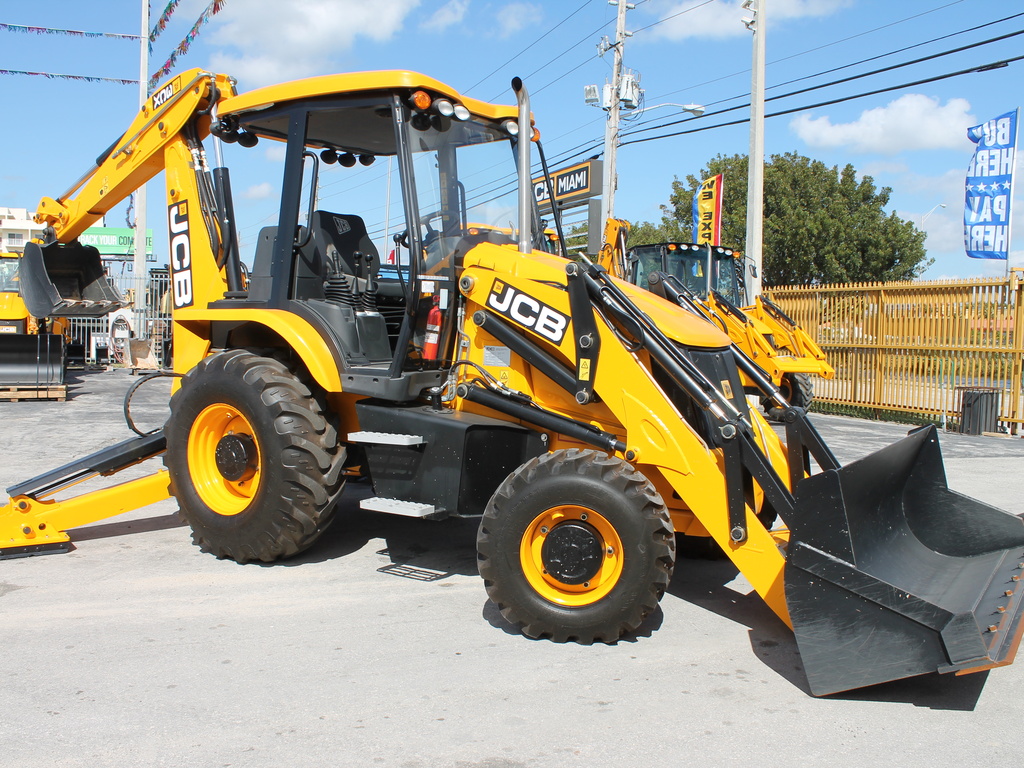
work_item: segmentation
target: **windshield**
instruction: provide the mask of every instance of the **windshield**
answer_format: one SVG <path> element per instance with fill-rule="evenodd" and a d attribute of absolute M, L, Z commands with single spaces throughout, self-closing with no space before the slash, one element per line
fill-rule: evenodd
<path fill-rule="evenodd" d="M 0 292 L 8 292 L 17 293 L 19 289 L 18 286 L 18 268 L 19 260 L 11 258 L 2 258 L 0 261 Z"/>
<path fill-rule="evenodd" d="M 518 204 L 516 162 L 511 138 L 496 125 L 474 121 L 463 122 L 443 118 L 431 120 L 429 126 L 412 121 L 410 135 L 420 230 L 425 257 L 419 273 L 426 275 L 436 271 L 449 260 L 460 239 L 467 235 L 483 235 L 494 242 L 516 243 Z"/>
<path fill-rule="evenodd" d="M 743 304 L 743 289 L 739 283 L 733 251 L 719 247 L 712 247 L 710 254 L 707 246 L 692 244 L 672 244 L 640 247 L 633 248 L 630 256 L 634 259 L 635 283 L 647 288 L 647 277 L 652 271 L 661 270 L 673 275 L 694 293 L 703 299 L 707 297 L 709 283 L 708 276 L 710 270 L 712 288 L 736 306 Z"/>

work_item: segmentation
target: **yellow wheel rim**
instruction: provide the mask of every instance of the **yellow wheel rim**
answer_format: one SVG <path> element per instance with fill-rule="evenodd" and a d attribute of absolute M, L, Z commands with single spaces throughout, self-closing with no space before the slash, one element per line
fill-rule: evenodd
<path fill-rule="evenodd" d="M 194 488 L 205 505 L 218 514 L 228 516 L 237 515 L 246 509 L 256 493 L 261 475 L 262 456 L 258 456 L 255 470 L 252 474 L 237 480 L 229 480 L 218 470 L 216 455 L 217 446 L 223 438 L 233 435 L 243 435 L 253 439 L 259 455 L 259 446 L 251 423 L 234 407 L 220 403 L 207 406 L 196 418 L 189 433 L 187 453 L 189 471 Z"/>
<path fill-rule="evenodd" d="M 548 509 L 536 517 L 527 528 L 521 541 L 520 560 L 525 577 L 536 592 L 551 602 L 562 606 L 577 607 L 592 604 L 605 597 L 618 582 L 623 568 L 623 549 L 621 541 L 613 525 L 600 514 L 589 508 L 573 505 L 563 505 Z M 597 535 L 602 545 L 603 555 L 598 571 L 587 581 L 581 584 L 566 584 L 545 569 L 542 552 L 546 539 L 560 525 L 580 522 L 588 524 Z"/>

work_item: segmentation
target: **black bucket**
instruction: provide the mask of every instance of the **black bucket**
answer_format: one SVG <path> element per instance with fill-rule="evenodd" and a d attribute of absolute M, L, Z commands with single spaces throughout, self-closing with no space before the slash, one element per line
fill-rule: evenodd
<path fill-rule="evenodd" d="M 888 447 L 850 465 L 809 477 L 798 484 L 785 570 L 785 597 L 812 694 L 823 695 L 932 672 L 967 673 L 1011 663 L 1024 626 L 1024 519 L 948 490 L 935 427 L 926 427 Z"/>
<path fill-rule="evenodd" d="M 54 317 L 100 317 L 127 305 L 120 293 L 106 278 L 98 249 L 81 245 L 77 241 L 70 244 L 52 243 L 43 247 L 34 242 L 26 244 L 19 270 L 21 296 L 29 312 L 37 318 Z"/>
<path fill-rule="evenodd" d="M 0 334 L 0 386 L 27 387 L 47 387 L 63 384 L 65 379 L 65 345 L 63 336 L 56 334 Z"/>

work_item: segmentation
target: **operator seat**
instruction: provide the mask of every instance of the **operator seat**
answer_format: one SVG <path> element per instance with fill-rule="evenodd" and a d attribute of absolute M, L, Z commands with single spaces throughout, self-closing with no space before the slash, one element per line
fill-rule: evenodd
<path fill-rule="evenodd" d="M 309 236 L 305 243 L 299 247 L 295 267 L 293 297 L 297 299 L 324 299 L 323 283 L 328 276 L 342 274 L 373 278 L 380 267 L 378 251 L 369 237 L 363 219 L 355 214 L 341 214 L 318 210 L 313 212 Z M 300 234 L 300 240 L 306 237 L 304 229 Z"/>

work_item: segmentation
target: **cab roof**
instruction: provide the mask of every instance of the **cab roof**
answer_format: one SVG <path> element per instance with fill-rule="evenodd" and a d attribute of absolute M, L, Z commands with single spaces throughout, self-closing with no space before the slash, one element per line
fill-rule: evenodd
<path fill-rule="evenodd" d="M 437 96 L 443 96 L 465 106 L 475 115 L 492 120 L 514 119 L 517 115 L 516 106 L 498 105 L 463 96 L 453 88 L 423 74 L 405 70 L 384 70 L 378 71 L 336 74 L 314 77 L 267 86 L 227 98 L 218 106 L 218 113 L 240 115 L 247 112 L 258 111 L 300 100 L 334 95 L 376 92 L 425 90 Z"/>

